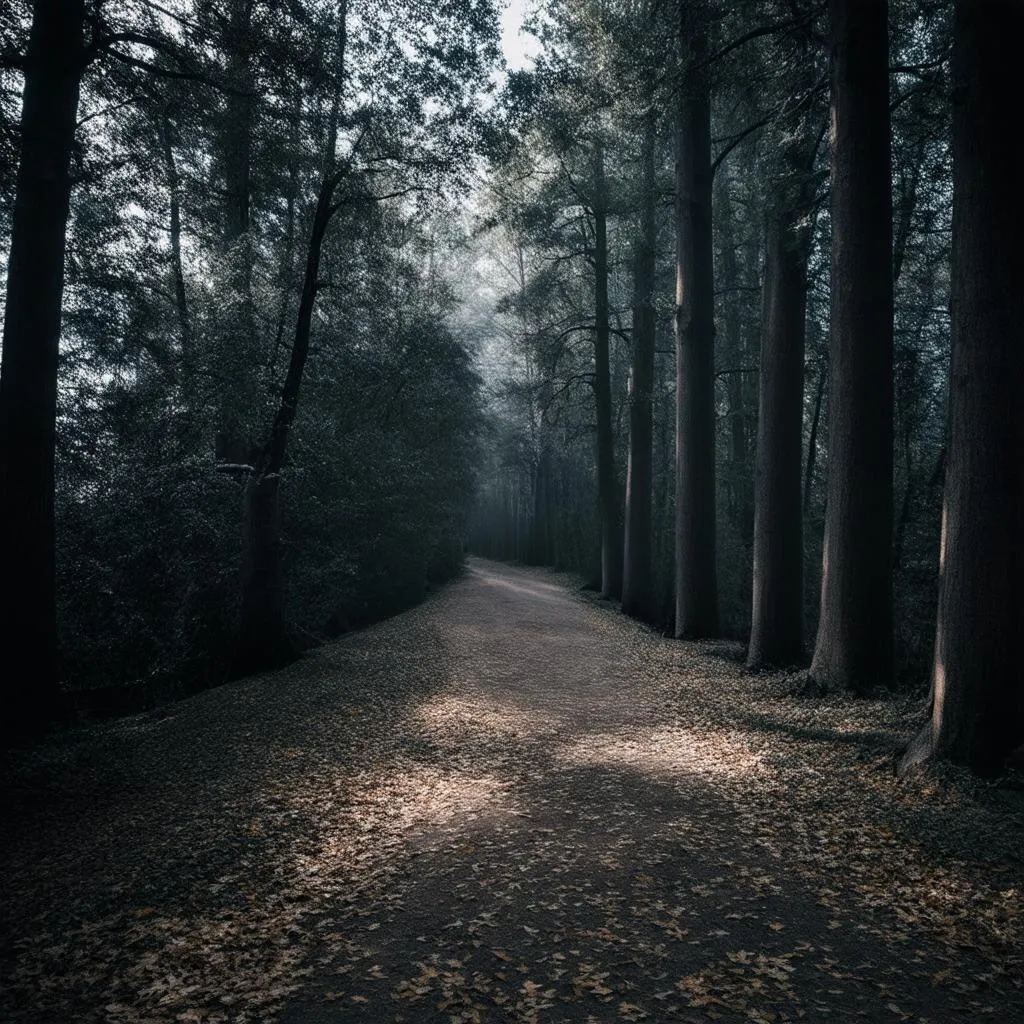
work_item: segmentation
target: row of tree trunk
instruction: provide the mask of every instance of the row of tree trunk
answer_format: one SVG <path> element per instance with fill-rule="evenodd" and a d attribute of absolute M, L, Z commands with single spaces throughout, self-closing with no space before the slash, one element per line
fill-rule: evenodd
<path fill-rule="evenodd" d="M 1024 206 L 1014 178 L 1022 158 L 1020 134 L 1008 129 L 1022 96 L 1012 69 L 1011 42 L 1024 26 L 1021 6 L 996 0 L 956 4 L 954 120 L 953 348 L 950 402 L 950 441 L 944 500 L 938 624 L 932 683 L 931 720 L 908 752 L 906 764 L 941 755 L 985 772 L 997 771 L 1024 736 L 1024 673 L 1013 643 L 1024 623 L 1024 385 L 1024 297 L 1019 250 Z M 887 0 L 831 0 L 832 87 L 831 134 L 831 332 L 828 387 L 829 464 L 820 613 L 809 677 L 817 686 L 863 694 L 893 681 L 893 261 Z M 802 425 L 810 167 L 814 155 L 794 143 L 785 153 L 767 218 L 753 553 L 753 604 L 748 663 L 751 668 L 791 665 L 803 660 Z M 682 638 L 714 637 L 718 630 L 715 570 L 715 429 L 710 107 L 707 66 L 707 9 L 701 2 L 680 4 L 682 75 L 676 128 L 677 350 L 675 636 Z M 641 617 L 649 613 L 652 318 L 649 299 L 653 286 L 653 143 L 647 134 L 641 155 L 645 199 L 635 253 L 635 288 L 622 597 L 623 611 Z M 607 371 L 607 333 L 601 336 L 602 295 L 598 263 L 598 430 L 603 592 L 616 597 L 618 507 L 608 475 L 601 386 Z"/>
<path fill-rule="evenodd" d="M 691 639 L 716 635 L 719 629 L 716 565 L 713 224 L 712 217 L 711 100 L 707 54 L 708 12 L 705 2 L 680 3 L 679 35 L 682 71 L 675 129 L 676 277 L 676 356 L 675 635 Z M 630 429 L 624 521 L 621 517 L 611 449 L 611 404 L 608 392 L 607 259 L 603 210 L 593 209 L 596 226 L 596 335 L 595 344 L 599 498 L 602 538 L 602 594 L 621 598 L 624 612 L 644 619 L 651 616 L 654 604 L 651 564 L 652 414 L 655 338 L 654 304 L 656 233 L 655 124 L 652 110 L 645 125 L 641 157 L 641 216 L 634 252 L 633 334 L 630 373 Z"/>
<path fill-rule="evenodd" d="M 1009 0 L 957 0 L 954 25 L 952 326 L 950 412 L 931 717 L 905 762 L 940 755 L 994 772 L 1024 735 L 1024 677 L 1014 642 L 1024 622 L 1020 575 L 1024 568 L 1024 291 L 1020 287 L 1024 206 L 1016 180 L 1024 143 L 1012 128 L 1022 97 L 1011 50 L 1024 24 L 1024 9 Z M 892 230 L 886 0 L 829 0 L 832 44 L 832 294 L 829 393 L 829 475 L 820 619 L 811 670 L 815 682 L 863 692 L 892 679 Z M 54 471 L 57 377 L 65 240 L 78 93 L 86 57 L 82 0 L 35 0 L 25 71 L 19 169 L 9 257 L 0 388 L 0 535 L 4 556 L 0 640 L 5 651 L 30 650 L 35 669 L 21 687 L 25 712 L 14 728 L 45 720 L 57 699 L 54 561 Z M 676 635 L 693 638 L 717 633 L 710 103 L 707 5 L 696 0 L 679 5 L 682 72 L 676 136 L 677 272 Z M 800 448 L 805 258 L 798 223 L 803 198 L 781 179 L 769 223 L 756 491 L 752 665 L 785 663 L 801 653 Z M 603 590 L 639 614 L 650 577 L 650 283 L 653 221 L 644 214 L 636 262 L 637 343 L 634 348 L 625 544 L 612 447 L 603 151 L 595 149 L 596 384 Z M 272 655 L 282 643 L 276 483 L 296 406 L 316 289 L 317 260 L 339 182 L 330 153 L 314 226 L 292 359 L 277 415 L 250 482 L 245 599 L 255 635 Z M 238 225 L 247 222 L 248 191 L 235 190 Z"/>

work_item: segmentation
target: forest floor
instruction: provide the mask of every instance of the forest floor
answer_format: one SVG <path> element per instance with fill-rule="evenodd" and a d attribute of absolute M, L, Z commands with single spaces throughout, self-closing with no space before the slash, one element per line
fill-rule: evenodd
<path fill-rule="evenodd" d="M 4 770 L 0 1019 L 11 1022 L 442 1022 L 673 1021 L 1024 1021 L 1024 801 L 1020 792 L 949 770 L 896 779 L 895 755 L 920 721 L 920 701 L 793 697 L 789 675 L 745 675 L 735 645 L 666 640 L 551 573 L 473 560 L 467 575 L 408 613 L 321 648 L 285 671 L 231 684 L 162 710 L 82 730 L 9 761 Z"/>

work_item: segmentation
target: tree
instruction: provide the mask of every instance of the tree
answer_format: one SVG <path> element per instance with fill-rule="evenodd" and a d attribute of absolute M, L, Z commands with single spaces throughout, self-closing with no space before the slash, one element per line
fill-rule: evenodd
<path fill-rule="evenodd" d="M 530 98 L 530 124 L 504 158 L 502 175 L 520 162 L 522 178 L 513 189 L 503 183 L 503 216 L 525 228 L 523 235 L 548 264 L 531 282 L 536 289 L 559 293 L 565 308 L 550 308 L 537 321 L 528 344 L 533 351 L 529 364 L 533 393 L 546 411 L 571 384 L 589 384 L 594 398 L 587 426 L 593 437 L 591 465 L 586 472 L 594 477 L 598 534 L 589 542 L 600 565 L 585 564 L 606 597 L 621 596 L 623 565 L 623 491 L 617 450 L 621 451 L 625 361 L 612 341 L 626 336 L 617 244 L 623 213 L 622 158 L 628 146 L 623 137 L 619 96 L 612 87 L 615 10 L 589 1 L 582 4 L 553 4 L 540 15 L 548 51 L 532 74 L 514 79 L 507 98 L 514 103 L 519 92 Z M 533 493 L 514 508 L 532 507 L 535 532 L 542 525 L 540 511 L 549 504 L 551 463 L 538 448 L 528 479 L 534 482 Z M 574 370 L 563 383 L 554 378 L 568 370 L 570 361 Z M 590 351 L 585 354 L 578 340 L 590 340 Z M 520 298 L 531 289 L 518 288 Z"/>
<path fill-rule="evenodd" d="M 616 598 L 622 594 L 623 541 L 620 487 L 615 464 L 610 357 L 610 332 L 608 286 L 607 190 L 604 165 L 604 142 L 599 139 L 594 142 L 593 159 L 593 182 L 591 208 L 594 224 L 593 256 L 595 309 L 594 345 L 597 469 L 601 532 L 601 596 Z"/>
<path fill-rule="evenodd" d="M 1018 177 L 1024 151 L 1020 133 L 1006 130 L 1019 113 L 1020 88 L 1015 64 L 1017 42 L 1024 31 L 1024 8 L 1001 0 L 957 0 L 954 20 L 952 325 L 950 436 L 945 481 L 939 577 L 939 608 L 932 674 L 930 720 L 904 756 L 904 768 L 930 757 L 944 757 L 987 775 L 999 774 L 1011 750 L 1024 739 L 1024 670 L 1017 647 L 1024 624 L 1024 465 L 1024 292 L 1021 287 L 1024 210 Z"/>
<path fill-rule="evenodd" d="M 325 236 L 334 212 L 334 194 L 341 177 L 331 166 L 320 187 L 307 254 L 307 263 L 290 360 L 277 411 L 267 440 L 259 449 L 246 486 L 244 519 L 241 614 L 235 670 L 240 674 L 283 666 L 294 657 L 295 651 L 286 632 L 280 501 L 280 480 L 292 427 L 295 419 L 305 366 L 309 354 L 312 319 L 319 283 L 319 272 Z"/>
<path fill-rule="evenodd" d="M 634 286 L 632 352 L 630 379 L 630 422 L 626 493 L 622 604 L 622 612 L 640 618 L 649 618 L 653 607 L 651 551 L 652 517 L 652 459 L 653 425 L 652 400 L 656 332 L 655 285 L 657 231 L 656 201 L 655 130 L 653 114 L 649 114 L 644 125 L 641 152 L 641 204 L 640 225 L 634 248 Z"/>
<path fill-rule="evenodd" d="M 295 330 L 287 371 L 269 435 L 258 450 L 246 483 L 243 528 L 240 623 L 234 670 L 239 674 L 279 667 L 293 659 L 296 652 L 286 630 L 280 489 L 281 475 L 295 418 L 310 347 L 313 313 L 321 283 L 320 272 L 324 244 L 330 223 L 340 204 L 335 204 L 335 193 L 350 169 L 346 163 L 339 170 L 336 153 L 343 91 L 346 80 L 346 59 L 348 0 L 340 0 L 337 16 L 335 79 L 323 173 L 314 210 Z M 248 160 L 245 161 L 245 188 L 236 190 L 236 200 L 240 201 L 247 230 Z"/>
<path fill-rule="evenodd" d="M 501 295 L 487 334 L 503 338 L 501 346 L 486 343 L 483 364 L 494 395 L 491 464 L 478 506 L 473 532 L 473 550 L 490 557 L 519 559 L 584 572 L 600 587 L 600 511 L 596 473 L 595 414 L 595 273 L 591 259 L 594 240 L 589 184 L 593 173 L 592 152 L 558 150 L 547 133 L 558 121 L 545 117 L 542 126 L 505 156 L 495 171 L 490 190 L 493 218 L 478 243 L 484 274 L 469 286 L 474 299 L 493 291 Z M 612 429 L 619 423 L 618 351 L 610 351 L 609 382 L 613 389 Z M 615 272 L 619 264 L 612 250 L 608 271 L 611 285 L 618 290 Z"/>
<path fill-rule="evenodd" d="M 0 533 L 4 571 L 0 612 L 0 646 L 10 654 L 21 650 L 30 658 L 34 679 L 24 685 L 15 706 L 22 708 L 17 721 L 11 710 L 9 729 L 34 728 L 55 712 L 57 685 L 54 480 L 58 350 L 60 341 L 66 232 L 72 183 L 70 170 L 81 79 L 85 65 L 83 0 L 36 0 L 24 71 L 20 158 L 11 233 L 0 379 Z"/>
<path fill-rule="evenodd" d="M 803 661 L 803 512 L 801 489 L 808 261 L 811 253 L 816 195 L 814 170 L 826 122 L 820 110 L 809 22 L 798 35 L 787 76 L 792 96 L 780 112 L 770 141 L 776 152 L 768 161 L 771 184 L 766 212 L 764 289 L 756 458 L 751 630 L 747 661 L 749 668 L 793 665 Z"/>
<path fill-rule="evenodd" d="M 716 572 L 714 346 L 714 293 L 712 240 L 710 92 L 707 58 L 707 9 L 703 0 L 680 2 L 680 38 L 683 74 L 677 115 L 676 146 L 677 287 L 676 293 L 677 418 L 676 423 L 676 637 L 689 639 L 716 635 L 719 626 Z"/>
<path fill-rule="evenodd" d="M 818 685 L 864 692 L 876 684 L 891 685 L 893 670 L 892 560 L 893 383 L 892 225 L 887 3 L 883 0 L 831 0 L 829 9 L 833 52 L 831 222 L 832 237 L 828 487 L 820 618 L 810 676 Z"/>
<path fill-rule="evenodd" d="M 422 191 L 442 173 L 453 172 L 466 163 L 473 139 L 461 135 L 469 118 L 467 107 L 486 70 L 488 26 L 463 26 L 461 35 L 448 25 L 410 23 L 409 60 L 417 66 L 423 81 L 409 99 L 419 104 L 426 83 L 448 102 L 427 115 L 415 107 L 419 117 L 410 121 L 369 101 L 358 112 L 346 114 L 343 100 L 351 88 L 348 60 L 348 0 L 339 0 L 332 82 L 323 165 L 313 214 L 295 330 L 286 374 L 266 440 L 258 448 L 246 483 L 244 516 L 240 630 L 234 671 L 238 674 L 279 667 L 296 654 L 286 629 L 280 493 L 282 476 L 312 340 L 314 308 L 323 283 L 322 258 L 328 229 L 336 213 L 346 204 L 373 203 Z M 337 151 L 343 125 L 354 131 L 346 158 L 339 161 Z M 370 165 L 356 172 L 355 165 L 365 147 L 371 155 Z M 447 36 L 447 50 L 437 48 L 429 39 L 438 32 Z M 399 102 L 404 94 L 397 89 L 390 102 Z M 458 15 L 451 9 L 442 15 L 450 20 Z"/>
<path fill-rule="evenodd" d="M 725 296 L 722 323 L 721 372 L 726 375 L 726 394 L 728 402 L 727 438 L 729 454 L 725 476 L 725 506 L 737 532 L 746 544 L 750 542 L 753 526 L 753 499 L 749 452 L 748 421 L 751 415 L 745 404 L 746 341 L 744 337 L 743 306 L 740 296 L 741 266 L 737 254 L 738 242 L 736 237 L 737 207 L 731 200 L 731 185 L 723 168 L 716 175 L 717 193 L 714 198 L 716 217 L 716 232 L 721 248 L 719 286 Z M 752 166 L 744 177 L 754 177 Z"/>
<path fill-rule="evenodd" d="M 764 326 L 761 351 L 759 410 L 756 459 L 752 622 L 747 664 L 752 668 L 798 664 L 803 657 L 803 560 L 801 483 L 807 259 L 809 254 L 810 169 L 814 155 L 805 141 L 803 147 L 792 141 L 782 158 L 787 165 L 777 181 L 768 217 L 764 290 Z"/>

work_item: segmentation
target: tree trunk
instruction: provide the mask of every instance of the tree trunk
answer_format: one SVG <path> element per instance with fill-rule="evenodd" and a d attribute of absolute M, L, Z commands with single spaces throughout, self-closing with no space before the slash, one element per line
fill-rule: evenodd
<path fill-rule="evenodd" d="M 532 530 L 530 560 L 532 564 L 544 566 L 552 564 L 552 536 L 550 484 L 551 476 L 551 456 L 546 442 L 542 440 L 541 451 L 536 464 L 534 477 Z"/>
<path fill-rule="evenodd" d="M 757 439 L 753 549 L 753 602 L 748 667 L 793 665 L 803 659 L 803 563 L 801 484 L 807 245 L 798 225 L 805 211 L 802 204 L 790 204 L 788 208 L 777 208 L 769 214 L 765 279 L 765 322 L 761 353 L 759 415 Z M 777 191 L 784 192 L 787 186 L 782 182 Z"/>
<path fill-rule="evenodd" d="M 318 289 L 319 269 L 324 239 L 333 211 L 333 196 L 339 181 L 338 175 L 333 174 L 321 184 L 309 245 L 306 268 L 290 362 L 279 405 L 269 438 L 260 451 L 246 490 L 240 638 L 236 664 L 238 672 L 276 667 L 294 655 L 285 627 L 279 503 L 279 481 L 296 412 L 304 369 L 309 350 L 313 312 Z"/>
<path fill-rule="evenodd" d="M 634 259 L 634 303 L 630 389 L 630 426 L 625 505 L 625 530 L 622 595 L 622 611 L 645 620 L 653 614 L 653 590 L 651 557 L 652 527 L 652 452 L 653 430 L 652 403 L 656 322 L 655 317 L 656 195 L 654 126 L 650 119 L 645 127 L 642 151 L 642 212 Z"/>
<path fill-rule="evenodd" d="M 753 499 L 750 474 L 748 468 L 747 413 L 744 400 L 744 367 L 745 357 L 742 332 L 741 306 L 738 290 L 740 283 L 739 268 L 734 237 L 733 215 L 727 186 L 722 185 L 719 192 L 717 219 L 721 244 L 722 287 L 726 295 L 722 354 L 727 368 L 726 387 L 728 407 L 729 440 L 728 485 L 726 489 L 729 516 L 745 546 L 751 542 L 753 523 Z"/>
<path fill-rule="evenodd" d="M 817 440 L 819 429 L 821 411 L 828 372 L 828 367 L 826 363 L 821 369 L 816 391 L 808 442 L 808 448 L 804 481 L 802 513 L 805 518 L 809 513 L 814 475 L 817 450 Z"/>
<path fill-rule="evenodd" d="M 952 361 L 950 395 L 951 430 L 945 481 L 937 632 L 932 679 L 933 697 L 931 721 L 909 750 L 905 766 L 928 756 L 947 758 L 987 775 L 999 773 L 1012 749 L 1024 739 L 1024 667 L 1018 648 L 1024 625 L 1024 464 L 1024 401 L 1024 292 L 1021 288 L 1024 214 L 1019 178 L 1024 152 L 1020 133 L 1008 128 L 1018 118 L 1020 89 L 1016 50 L 1024 28 L 1024 8 L 995 0 L 958 0 L 955 8 L 953 118 Z"/>
<path fill-rule="evenodd" d="M 0 388 L 0 532 L 4 547 L 0 615 L 0 648 L 11 658 L 21 651 L 33 667 L 21 676 L 8 704 L 6 729 L 13 737 L 34 731 L 56 713 L 58 668 L 56 610 L 54 490 L 58 360 L 64 278 L 64 257 L 71 182 L 69 171 L 83 65 L 83 0 L 36 0 L 25 65 L 21 131 L 21 146 L 8 261 Z"/>
<path fill-rule="evenodd" d="M 337 208 L 334 195 L 345 173 L 335 169 L 335 145 L 345 64 L 347 0 L 341 0 L 339 11 L 337 82 L 323 176 L 315 208 L 295 331 L 288 368 L 275 418 L 268 438 L 258 452 L 255 465 L 247 486 L 243 530 L 243 567 L 239 644 L 235 657 L 236 675 L 282 666 L 296 656 L 286 630 L 280 508 L 280 477 L 295 416 L 311 340 L 312 319 L 320 282 L 319 276 L 323 246 L 329 224 Z"/>
<path fill-rule="evenodd" d="M 246 486 L 244 511 L 241 622 L 234 670 L 238 676 L 281 667 L 294 660 L 296 653 L 285 628 L 280 496 L 280 473 L 254 473 Z"/>
<path fill-rule="evenodd" d="M 170 110 L 166 109 L 163 114 L 161 125 L 161 139 L 170 200 L 170 233 L 171 267 L 175 292 L 176 308 L 179 325 L 180 362 L 183 369 L 187 369 L 192 354 L 191 327 L 184 276 L 181 243 L 181 218 L 180 181 L 173 149 L 173 129 Z"/>
<path fill-rule="evenodd" d="M 893 674 L 892 532 L 893 490 L 893 347 L 892 228 L 887 3 L 883 0 L 830 0 L 833 57 L 832 132 L 832 281 L 828 483 L 820 617 L 810 677 L 821 685 L 861 693 L 878 684 L 891 685 Z"/>
<path fill-rule="evenodd" d="M 676 443 L 676 637 L 691 639 L 716 635 L 719 629 L 716 572 L 714 350 L 714 289 L 712 238 L 710 99 L 706 60 L 706 15 L 703 2 L 681 2 L 681 40 L 685 76 L 678 110 L 676 180 L 677 257 L 676 317 L 677 387 Z"/>
<path fill-rule="evenodd" d="M 228 290 L 222 299 L 224 357 L 227 361 L 222 368 L 234 385 L 221 393 L 221 432 L 239 446 L 253 447 L 258 444 L 250 413 L 261 405 L 257 367 L 262 360 L 258 353 L 260 341 L 254 289 L 254 269 L 258 249 L 254 236 L 252 210 L 252 155 L 257 113 L 254 67 L 254 41 L 253 18 L 255 0 L 227 0 L 229 19 L 224 35 L 227 63 L 227 78 L 232 89 L 225 96 L 224 120 L 220 132 L 224 204 L 223 238 Z"/>
<path fill-rule="evenodd" d="M 622 526 L 618 483 L 615 470 L 610 363 L 610 338 L 608 282 L 607 212 L 603 146 L 600 142 L 595 144 L 593 159 L 594 179 L 593 211 L 595 226 L 594 264 L 595 272 L 595 391 L 597 426 L 597 469 L 601 540 L 601 596 L 616 598 L 620 596 L 622 587 Z"/>

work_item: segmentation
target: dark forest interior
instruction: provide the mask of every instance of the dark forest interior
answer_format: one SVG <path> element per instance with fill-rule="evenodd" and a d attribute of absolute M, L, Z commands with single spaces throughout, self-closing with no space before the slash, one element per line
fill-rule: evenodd
<path fill-rule="evenodd" d="M 171 759 L 217 727 L 227 750 L 265 727 L 249 703 L 280 685 L 340 730 L 351 766 L 394 743 L 397 760 L 450 742 L 449 725 L 416 740 L 417 703 L 469 686 L 482 736 L 541 746 L 592 721 L 549 701 L 594 701 L 602 664 L 623 684 L 599 695 L 625 707 L 633 691 L 624 651 L 648 651 L 635 687 L 675 723 L 692 714 L 692 745 L 672 746 L 652 723 L 627 770 L 696 757 L 693 777 L 745 753 L 729 744 L 748 728 L 833 765 L 832 779 L 877 788 L 886 807 L 938 808 L 921 835 L 940 835 L 946 812 L 994 831 L 993 851 L 935 846 L 926 873 L 969 864 L 979 913 L 1000 924 L 968 941 L 1000 1022 L 1024 1005 L 1019 895 L 1024 829 L 1024 666 L 1015 644 L 1024 629 L 1024 139 L 1018 53 L 1024 5 L 1013 0 L 520 0 L 507 10 L 496 0 L 159 0 L 8 0 L 0 13 L 0 268 L 4 289 L 0 407 L 0 647 L 5 653 L 4 800 L 15 835 L 8 869 L 32 898 L 11 907 L 1 940 L 10 1020 L 336 1020 L 324 1009 L 286 1009 L 294 987 L 218 1009 L 126 983 L 104 1003 L 102 980 L 48 988 L 25 915 L 56 913 L 26 853 L 62 807 L 127 807 L 131 790 L 110 754 L 123 743 L 149 765 L 129 731 L 188 719 Z M 576 1017 L 542 986 L 491 1002 L 456 999 L 433 960 L 377 1017 L 360 988 L 344 1005 L 371 1020 L 797 1019 L 797 1001 L 733 1003 L 708 981 L 675 987 L 677 1016 L 646 1002 L 658 981 L 578 974 L 571 990 L 601 1004 Z M 914 991 L 906 1015 L 838 1000 L 869 1020 L 966 1020 L 989 1009 Z M 816 806 L 754 785 L 730 794 L 797 832 Z M 497 659 L 466 638 L 488 628 L 501 651 L 523 621 L 551 643 Z M 267 695 L 297 757 L 332 757 L 325 732 L 306 750 L 294 709 Z M 496 708 L 522 699 L 536 721 L 510 733 Z M 348 674 L 333 698 L 320 677 L 335 657 Z M 579 795 L 537 784 L 545 806 Z M 89 749 L 98 760 L 87 784 L 74 767 Z M 764 752 L 748 770 L 786 772 Z M 492 618 L 486 601 L 508 601 L 508 621 Z M 440 985 L 444 999 L 400 1015 Z M 849 811 L 873 835 L 866 802 Z M 607 730 L 640 729 L 626 711 Z"/>

